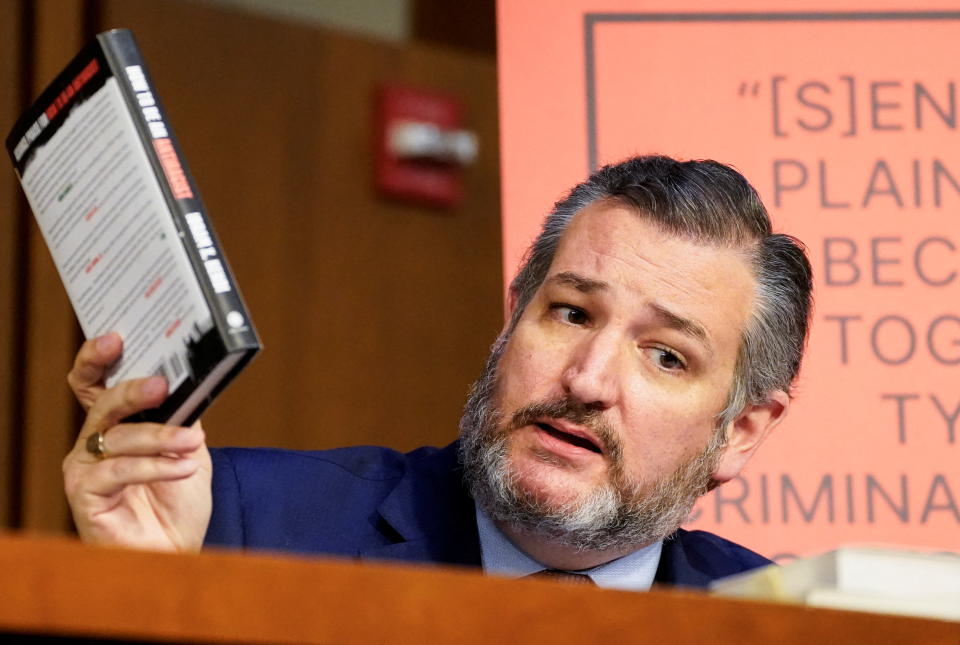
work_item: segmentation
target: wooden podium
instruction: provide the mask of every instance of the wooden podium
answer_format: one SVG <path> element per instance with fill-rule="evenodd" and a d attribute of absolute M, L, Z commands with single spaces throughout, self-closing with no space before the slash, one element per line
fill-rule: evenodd
<path fill-rule="evenodd" d="M 474 571 L 221 552 L 185 556 L 89 547 L 67 538 L 0 535 L 0 633 L 83 639 L 110 639 L 144 642 L 239 643 L 518 643 L 611 642 L 675 643 L 859 643 L 960 643 L 960 623 L 944 622 L 721 599 L 693 593 L 663 590 L 649 593 L 620 592 L 539 580 L 509 580 L 482 576 Z"/>

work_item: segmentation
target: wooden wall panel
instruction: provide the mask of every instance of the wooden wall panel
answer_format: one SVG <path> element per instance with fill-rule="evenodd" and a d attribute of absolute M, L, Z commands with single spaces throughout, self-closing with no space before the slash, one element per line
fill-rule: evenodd
<path fill-rule="evenodd" d="M 10 527 L 14 520 L 15 508 L 20 505 L 16 496 L 19 489 L 20 464 L 17 460 L 19 440 L 19 392 L 18 327 L 17 323 L 20 281 L 22 276 L 18 251 L 20 246 L 23 215 L 18 185 L 9 162 L 2 162 L 0 173 L 0 465 L 0 526 Z M 18 115 L 22 98 L 24 82 L 21 76 L 24 58 L 23 19 L 23 4 L 19 1 L 0 2 L 0 87 L 5 88 L 0 94 L 0 138 L 4 138 Z"/>
<path fill-rule="evenodd" d="M 311 449 L 369 442 L 403 448 L 451 441 L 465 396 L 502 322 L 495 67 L 493 57 L 420 46 L 403 47 L 200 5 L 169 1 L 26 0 L 0 3 L 0 82 L 26 77 L 33 98 L 79 48 L 92 29 L 126 26 L 135 29 L 265 342 L 266 350 L 204 418 L 213 445 L 270 445 Z M 59 532 L 69 527 L 59 465 L 78 428 L 80 418 L 64 379 L 80 339 L 64 291 L 34 223 L 20 219 L 20 241 L 15 231 L 19 190 L 8 176 L 0 181 L 0 208 L 12 215 L 0 222 L 0 261 L 6 262 L 0 286 L 0 459 L 12 465 L 0 485 L 0 523 Z M 383 81 L 408 83 L 455 93 L 465 104 L 469 124 L 481 138 L 481 160 L 466 172 L 466 200 L 457 210 L 439 211 L 383 201 L 372 191 L 374 89 Z M 0 94 L 0 118 L 9 129 L 22 97 Z M 30 12 L 31 33 L 21 30 L 21 10 Z M 10 265 L 19 247 L 26 260 L 19 266 Z M 27 294 L 18 310 L 17 293 Z"/>
<path fill-rule="evenodd" d="M 468 49 L 493 56 L 496 51 L 496 0 L 460 0 L 453 2 L 446 0 L 411 0 L 411 22 L 413 37 L 418 40 Z"/>
<path fill-rule="evenodd" d="M 419 46 L 407 48 L 212 8 L 171 2 L 106 0 L 101 6 L 102 27 L 131 27 L 136 32 L 267 348 L 204 418 L 212 444 L 269 445 L 310 449 L 367 442 L 409 448 L 426 443 L 444 444 L 453 438 L 464 398 L 502 321 L 495 70 L 493 57 Z M 466 103 L 469 123 L 481 136 L 481 160 L 466 174 L 467 198 L 461 208 L 447 212 L 389 203 L 372 192 L 374 88 L 384 80 L 452 91 Z"/>
<path fill-rule="evenodd" d="M 28 228 L 26 289 L 28 295 L 25 307 L 27 329 L 24 380 L 24 417 L 22 497 L 24 505 L 20 524 L 23 528 L 62 531 L 68 526 L 68 510 L 62 491 L 61 462 L 78 429 L 75 403 L 66 383 L 65 377 L 78 341 L 77 325 L 61 282 L 36 225 L 32 221 Z M 33 4 L 32 101 L 82 46 L 85 21 L 85 6 L 82 0 L 37 0 Z"/>

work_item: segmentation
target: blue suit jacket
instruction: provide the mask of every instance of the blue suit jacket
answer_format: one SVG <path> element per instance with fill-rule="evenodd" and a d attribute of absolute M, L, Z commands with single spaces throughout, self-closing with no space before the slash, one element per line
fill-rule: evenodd
<path fill-rule="evenodd" d="M 475 566 L 482 564 L 473 502 L 464 485 L 457 457 L 457 444 L 442 449 L 422 448 L 406 454 L 374 446 L 310 452 L 263 449 L 212 449 L 214 509 L 206 539 L 206 544 L 352 557 Z M 770 560 L 708 532 L 680 530 L 665 541 L 655 582 L 703 588 L 717 578 L 768 564 Z"/>

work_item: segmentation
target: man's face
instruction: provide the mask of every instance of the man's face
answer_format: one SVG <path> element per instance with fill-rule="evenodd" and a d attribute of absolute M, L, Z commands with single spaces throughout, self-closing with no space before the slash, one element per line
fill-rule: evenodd
<path fill-rule="evenodd" d="M 755 282 L 743 258 L 734 250 L 703 246 L 666 235 L 632 211 L 609 201 L 590 205 L 577 215 L 564 235 L 545 280 L 520 317 L 499 358 L 490 388 L 486 426 L 477 430 L 488 449 L 490 468 L 500 468 L 500 488 L 507 488 L 513 506 L 522 506 L 517 516 L 532 526 L 544 524 L 535 516 L 582 519 L 577 514 L 605 514 L 608 523 L 624 524 L 625 507 L 652 506 L 633 515 L 671 514 L 665 527 L 653 531 L 653 539 L 676 528 L 705 487 L 723 449 L 709 446 L 731 385 L 742 331 L 750 311 Z M 587 542 L 587 547 L 610 546 L 605 542 Z"/>

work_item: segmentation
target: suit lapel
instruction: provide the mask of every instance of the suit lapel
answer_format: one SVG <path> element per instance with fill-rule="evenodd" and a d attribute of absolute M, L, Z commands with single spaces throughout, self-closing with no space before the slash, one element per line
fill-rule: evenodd
<path fill-rule="evenodd" d="M 408 457 L 407 471 L 377 509 L 382 523 L 381 532 L 387 543 L 362 550 L 359 554 L 362 558 L 444 563 L 472 566 L 480 566 L 480 549 L 473 502 L 465 488 L 457 459 L 457 443 L 422 456 L 413 453 Z"/>
<path fill-rule="evenodd" d="M 713 577 L 698 569 L 692 565 L 686 552 L 685 539 L 688 533 L 682 529 L 678 529 L 678 531 L 664 540 L 660 561 L 654 582 L 660 584 L 701 588 L 708 587 Z"/>

